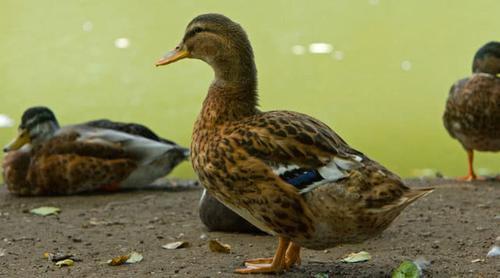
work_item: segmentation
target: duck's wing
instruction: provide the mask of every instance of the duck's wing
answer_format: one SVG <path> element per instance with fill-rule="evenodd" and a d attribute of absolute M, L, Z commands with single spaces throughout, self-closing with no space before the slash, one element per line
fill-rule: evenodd
<path fill-rule="evenodd" d="M 98 189 L 113 190 L 117 189 L 121 182 L 125 181 L 131 173 L 137 173 L 135 170 L 146 169 L 151 165 L 162 163 L 167 170 L 173 166 L 165 164 L 168 157 L 175 158 L 181 150 L 179 146 L 156 141 L 111 129 L 96 128 L 82 125 L 63 127 L 55 136 L 38 148 L 33 150 L 34 154 L 27 177 L 31 184 L 36 184 L 44 194 L 70 194 Z M 180 159 L 173 159 L 177 163 Z"/>
<path fill-rule="evenodd" d="M 248 154 L 261 160 L 273 169 L 274 173 L 303 192 L 307 191 L 318 185 L 339 180 L 346 177 L 349 171 L 362 167 L 366 157 L 360 152 L 348 146 L 345 141 L 325 124 L 309 116 L 299 113 L 284 111 L 272 111 L 253 116 L 227 128 L 224 132 L 229 133 L 228 140 L 233 141 L 236 146 L 244 149 Z"/>
<path fill-rule="evenodd" d="M 99 189 L 116 189 L 121 181 L 127 178 L 128 175 L 138 167 L 138 162 L 118 144 L 112 143 L 104 143 L 95 141 L 91 142 L 79 140 L 82 136 L 76 131 L 67 132 L 59 134 L 37 148 L 33 149 L 33 155 L 26 178 L 30 184 L 35 185 L 37 190 L 26 194 L 71 194 Z"/>
<path fill-rule="evenodd" d="M 177 152 L 185 149 L 175 144 L 171 144 L 153 140 L 143 137 L 111 129 L 95 128 L 81 125 L 79 126 L 74 126 L 70 129 L 78 133 L 78 137 L 74 143 L 75 144 L 84 148 L 94 147 L 101 148 L 111 147 L 111 148 L 120 150 L 128 157 L 136 161 L 140 165 L 145 165 L 150 163 L 159 157 L 163 156 L 169 152 Z"/>
<path fill-rule="evenodd" d="M 160 137 L 154 132 L 149 128 L 143 125 L 135 123 L 128 123 L 112 121 L 107 119 L 100 119 L 98 120 L 90 121 L 82 124 L 87 126 L 105 129 L 110 129 L 127 133 L 133 135 L 141 136 L 142 137 L 156 141 L 174 145 L 176 145 L 176 143 L 170 140 Z"/>
<path fill-rule="evenodd" d="M 131 135 L 138 136 L 155 141 L 165 144 L 173 146 L 170 152 L 177 157 L 176 158 L 175 161 L 179 161 L 172 166 L 178 165 L 177 163 L 188 158 L 189 154 L 189 149 L 181 146 L 172 141 L 159 136 L 149 128 L 143 125 L 135 123 L 125 123 L 121 122 L 111 121 L 107 119 L 99 119 L 101 120 L 90 121 L 79 126 L 86 127 L 91 127 L 103 129 L 113 130 L 126 133 Z"/>
<path fill-rule="evenodd" d="M 458 103 L 462 97 L 460 96 L 470 78 L 464 78 L 455 82 L 450 88 L 445 108 L 445 111 L 443 115 L 443 123 L 448 132 L 451 137 L 456 138 L 455 131 L 457 127 L 458 122 L 456 122 L 457 118 L 462 111 L 458 104 Z"/>

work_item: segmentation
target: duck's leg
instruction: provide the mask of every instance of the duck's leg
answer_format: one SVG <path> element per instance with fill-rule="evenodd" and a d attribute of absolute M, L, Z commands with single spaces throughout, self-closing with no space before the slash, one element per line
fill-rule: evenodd
<path fill-rule="evenodd" d="M 246 267 L 234 270 L 237 273 L 243 274 L 256 273 L 277 273 L 282 272 L 285 268 L 286 264 L 285 257 L 286 252 L 287 254 L 287 249 L 290 243 L 289 239 L 283 237 L 279 237 L 279 243 L 275 254 L 272 260 L 265 258 L 257 259 L 253 260 L 249 260 L 245 262 Z M 249 263 L 254 262 L 256 263 Z"/>
<path fill-rule="evenodd" d="M 463 181 L 469 181 L 480 180 L 484 180 L 484 178 L 482 177 L 477 177 L 474 171 L 473 164 L 474 157 L 474 153 L 473 150 L 465 150 L 467 151 L 468 161 L 468 175 L 463 177 L 459 177 L 458 180 Z"/>
<path fill-rule="evenodd" d="M 291 268 L 294 264 L 300 265 L 301 263 L 300 252 L 300 246 L 294 242 L 290 242 L 286 250 L 285 257 L 285 267 L 287 270 Z M 250 267 L 254 266 L 257 264 L 271 264 L 273 260 L 273 257 L 269 258 L 263 258 L 251 259 L 245 260 L 245 266 Z"/>
<path fill-rule="evenodd" d="M 285 257 L 285 265 L 286 269 L 290 269 L 294 264 L 301 265 L 300 250 L 301 247 L 297 244 L 291 241 L 287 249 Z"/>

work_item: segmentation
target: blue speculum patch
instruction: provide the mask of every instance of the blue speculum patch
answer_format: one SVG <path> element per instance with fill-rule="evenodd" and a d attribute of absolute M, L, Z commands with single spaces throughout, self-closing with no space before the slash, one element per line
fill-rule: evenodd
<path fill-rule="evenodd" d="M 299 189 L 303 189 L 309 185 L 321 180 L 323 180 L 323 178 L 316 169 L 293 169 L 295 170 L 288 171 L 280 175 L 280 178 Z"/>

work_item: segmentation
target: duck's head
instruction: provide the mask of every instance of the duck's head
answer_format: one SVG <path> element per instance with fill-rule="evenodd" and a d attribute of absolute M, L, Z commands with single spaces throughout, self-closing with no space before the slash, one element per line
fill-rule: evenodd
<path fill-rule="evenodd" d="M 493 41 L 486 44 L 479 49 L 476 53 L 474 57 L 473 64 L 473 73 L 486 73 L 494 75 L 500 75 L 500 42 Z"/>
<path fill-rule="evenodd" d="M 10 143 L 4 147 L 3 151 L 6 152 L 17 150 L 27 144 L 35 146 L 52 137 L 59 127 L 57 120 L 53 112 L 48 107 L 33 107 L 28 109 L 23 113 L 21 123 L 18 129 L 18 136 Z"/>
<path fill-rule="evenodd" d="M 253 59 L 253 51 L 247 36 L 242 27 L 224 15 L 216 14 L 204 14 L 196 17 L 188 24 L 183 38 L 178 46 L 173 50 L 168 53 L 156 63 L 156 66 L 166 65 L 180 60 L 186 58 L 200 59 L 211 65 L 215 72 L 216 78 L 224 79 L 228 81 L 235 79 L 240 82 L 251 75 L 255 75 L 255 67 Z"/>

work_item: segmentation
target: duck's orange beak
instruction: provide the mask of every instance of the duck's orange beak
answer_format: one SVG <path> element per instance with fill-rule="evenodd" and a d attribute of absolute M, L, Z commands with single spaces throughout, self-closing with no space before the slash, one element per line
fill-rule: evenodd
<path fill-rule="evenodd" d="M 190 56 L 190 54 L 187 50 L 183 50 L 182 47 L 178 46 L 173 50 L 167 53 L 158 61 L 157 61 L 155 65 L 158 66 L 166 65 L 177 61 L 186 58 Z"/>

